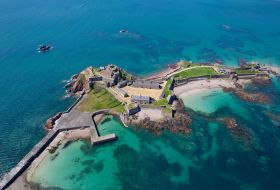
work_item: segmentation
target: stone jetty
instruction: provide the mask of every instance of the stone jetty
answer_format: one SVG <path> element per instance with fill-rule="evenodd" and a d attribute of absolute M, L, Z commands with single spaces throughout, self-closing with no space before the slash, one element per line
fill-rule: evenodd
<path fill-rule="evenodd" d="M 55 121 L 54 129 L 49 130 L 48 134 L 38 143 L 34 147 L 12 170 L 3 176 L 0 182 L 0 190 L 3 190 L 9 187 L 32 163 L 48 146 L 57 136 L 61 132 L 80 129 L 85 128 L 90 128 L 90 133 L 91 141 L 92 145 L 96 145 L 108 142 L 117 140 L 117 136 L 114 133 L 103 136 L 100 136 L 98 131 L 96 122 L 93 118 L 99 114 L 105 113 L 109 113 L 109 110 L 101 110 L 96 112 L 90 113 L 79 112 L 78 110 L 73 108 L 79 105 L 79 101 L 83 98 L 80 97 L 67 111 L 63 113 L 59 119 Z"/>

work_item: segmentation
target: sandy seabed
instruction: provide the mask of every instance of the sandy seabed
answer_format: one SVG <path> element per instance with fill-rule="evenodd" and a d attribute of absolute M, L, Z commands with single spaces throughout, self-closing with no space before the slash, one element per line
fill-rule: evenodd
<path fill-rule="evenodd" d="M 90 132 L 89 128 L 82 128 L 80 129 L 73 130 L 62 132 L 60 132 L 57 136 L 49 145 L 32 163 L 27 170 L 16 179 L 7 189 L 8 190 L 37 190 L 37 188 L 31 186 L 32 181 L 32 177 L 34 173 L 39 166 L 50 153 L 49 150 L 54 149 L 56 149 L 59 145 L 67 143 L 67 142 L 79 139 L 90 139 Z"/>
<path fill-rule="evenodd" d="M 213 89 L 227 87 L 231 87 L 235 88 L 234 82 L 232 80 L 224 79 L 211 79 L 209 80 L 205 80 L 193 81 L 183 85 L 174 88 L 174 93 L 180 98 L 186 98 L 190 95 L 202 92 L 208 89 L 210 90 Z M 237 82 L 242 85 L 243 85 L 250 82 L 250 80 L 248 80 L 242 79 Z"/>

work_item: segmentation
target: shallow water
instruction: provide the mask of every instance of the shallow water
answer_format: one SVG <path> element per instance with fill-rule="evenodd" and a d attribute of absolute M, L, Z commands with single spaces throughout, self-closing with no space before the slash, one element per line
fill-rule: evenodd
<path fill-rule="evenodd" d="M 252 92 L 261 91 L 271 97 L 271 102 L 266 105 L 245 102 L 230 94 L 224 92 L 220 89 L 207 90 L 202 93 L 184 97 L 186 108 L 193 110 L 192 116 L 193 120 L 192 131 L 189 135 L 172 134 L 166 131 L 160 137 L 146 131 L 132 127 L 126 129 L 118 119 L 111 116 L 107 117 L 100 123 L 98 128 L 101 134 L 104 135 L 115 132 L 119 138 L 117 141 L 91 148 L 86 141 L 78 141 L 73 143 L 65 149 L 58 150 L 59 154 L 53 161 L 51 155 L 42 163 L 33 177 L 33 181 L 44 187 L 53 187 L 65 189 L 109 189 L 113 187 L 117 189 L 220 189 L 246 190 L 251 189 L 259 190 L 266 189 L 277 190 L 280 184 L 278 178 L 280 171 L 278 165 L 280 161 L 280 134 L 279 123 L 273 122 L 268 113 L 279 114 L 279 79 L 273 77 L 273 84 L 265 86 L 246 85 L 246 89 Z M 212 120 L 231 116 L 237 120 L 239 131 L 231 131 L 222 123 Z M 199 104 L 191 102 L 199 102 Z M 206 109 L 203 105 L 207 105 Z"/>
<path fill-rule="evenodd" d="M 279 185 L 278 177 L 280 173 L 278 166 L 280 162 L 280 143 L 279 139 L 280 131 L 277 125 L 273 124 L 265 113 L 272 110 L 270 105 L 266 106 L 244 102 L 229 94 L 225 94 L 220 90 L 209 90 L 211 91 L 195 98 L 215 108 L 210 112 L 203 113 L 204 109 L 198 114 L 193 114 L 192 132 L 188 135 L 172 134 L 166 131 L 161 137 L 133 127 L 129 128 L 123 127 L 119 120 L 111 116 L 104 119 L 98 127 L 102 135 L 114 132 L 120 137 L 117 141 L 91 148 L 87 142 L 81 141 L 74 142 L 66 148 L 58 151 L 59 155 L 52 161 L 50 155 L 41 165 L 33 177 L 33 181 L 44 187 L 55 187 L 65 189 L 109 189 L 113 187 L 117 189 L 230 189 L 278 189 Z M 208 121 L 207 117 L 230 117 L 237 119 L 240 128 L 247 132 L 244 136 L 237 136 L 229 130 L 221 123 Z M 223 104 L 214 105 L 219 100 L 225 98 L 237 105 Z M 243 107 L 249 115 L 240 114 L 233 110 L 237 107 Z M 274 86 L 268 86 L 265 90 L 274 89 Z"/>
<path fill-rule="evenodd" d="M 242 102 L 232 96 L 231 94 L 223 93 L 223 91 L 220 87 L 216 89 L 212 89 L 210 90 L 208 89 L 196 91 L 191 91 L 187 93 L 185 97 L 183 97 L 183 101 L 185 102 L 185 106 L 194 110 L 195 111 L 201 112 L 209 114 L 214 112 L 223 107 L 227 107 L 237 114 L 240 114 L 240 116 L 245 116 L 250 117 L 249 112 L 245 109 L 242 106 Z"/>

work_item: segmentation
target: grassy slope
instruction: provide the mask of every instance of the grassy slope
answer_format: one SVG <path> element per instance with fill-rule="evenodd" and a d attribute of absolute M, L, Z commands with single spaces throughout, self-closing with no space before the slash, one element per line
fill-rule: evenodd
<path fill-rule="evenodd" d="M 202 67 L 200 68 L 195 68 L 183 71 L 175 75 L 175 77 L 186 78 L 191 77 L 195 77 L 209 75 L 211 75 L 220 74 L 216 72 L 213 68 L 206 67 Z"/>
<path fill-rule="evenodd" d="M 121 102 L 119 101 L 111 94 L 105 89 L 100 87 L 97 87 L 91 91 L 88 95 L 88 96 L 80 105 L 78 109 L 81 111 L 85 111 L 92 112 L 103 109 L 111 109 L 117 112 L 123 112 L 126 110 L 125 109 Z"/>
<path fill-rule="evenodd" d="M 260 72 L 258 71 L 253 71 L 240 68 L 234 70 L 237 72 L 235 73 L 240 74 L 256 74 Z"/>
<path fill-rule="evenodd" d="M 169 90 L 171 82 L 171 79 L 169 79 L 166 84 L 164 88 L 164 92 L 166 99 L 170 93 L 170 90 Z"/>

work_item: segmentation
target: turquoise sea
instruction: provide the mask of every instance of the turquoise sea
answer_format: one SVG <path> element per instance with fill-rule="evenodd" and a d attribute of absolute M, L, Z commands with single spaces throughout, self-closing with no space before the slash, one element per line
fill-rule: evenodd
<path fill-rule="evenodd" d="M 219 61 L 229 65 L 236 65 L 239 58 L 243 58 L 249 61 L 256 60 L 269 64 L 280 65 L 280 2 L 276 0 L 127 0 L 120 1 L 112 0 L 56 0 L 40 1 L 0 0 L 0 86 L 1 92 L 0 105 L 0 174 L 7 172 L 46 134 L 43 128 L 45 120 L 59 111 L 65 110 L 73 102 L 73 98 L 66 98 L 63 86 L 66 79 L 90 65 L 98 66 L 110 63 L 117 64 L 132 73 L 142 76 L 161 69 L 166 65 L 182 59 L 204 62 Z M 208 95 L 203 93 L 201 101 L 213 106 L 206 109 L 185 104 L 196 111 L 193 128 L 193 133 L 187 137 L 167 133 L 160 138 L 146 132 L 133 129 L 119 129 L 124 138 L 114 144 L 110 144 L 89 150 L 85 142 L 79 141 L 66 148 L 65 153 L 77 150 L 77 157 L 83 161 L 87 159 L 95 160 L 91 164 L 98 168 L 92 172 L 100 174 L 84 175 L 85 185 L 97 185 L 86 183 L 87 179 L 99 179 L 102 185 L 109 185 L 101 182 L 101 175 L 112 175 L 110 182 L 123 189 L 144 189 L 156 182 L 153 189 L 179 189 L 187 187 L 194 189 L 276 189 L 280 185 L 277 178 L 280 174 L 279 135 L 279 124 L 268 117 L 267 112 L 280 113 L 279 79 L 274 79 L 273 86 L 262 89 L 273 97 L 273 103 L 268 106 L 245 103 L 229 95 L 224 95 L 218 92 Z M 204 110 L 209 117 L 235 116 L 254 137 L 253 147 L 249 151 L 220 124 L 206 121 Z M 46 43 L 55 46 L 53 50 L 45 54 L 40 54 L 36 52 L 37 45 Z M 72 189 L 78 188 L 71 182 L 67 188 L 50 180 L 44 185 Z M 117 173 L 109 174 L 106 163 L 114 168 Z M 120 29 L 127 29 L 129 33 L 119 34 Z M 103 149 L 105 153 L 95 153 Z M 79 167 L 82 162 L 78 162 L 75 167 Z M 221 104 L 220 100 L 229 102 Z M 99 165 L 102 160 L 104 168 Z"/>

